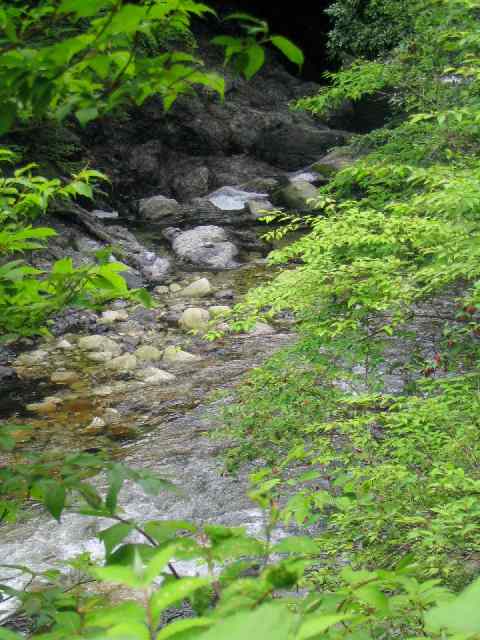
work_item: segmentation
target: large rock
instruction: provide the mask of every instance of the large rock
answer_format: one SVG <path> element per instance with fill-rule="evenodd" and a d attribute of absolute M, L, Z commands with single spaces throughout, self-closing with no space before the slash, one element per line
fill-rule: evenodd
<path fill-rule="evenodd" d="M 151 197 L 140 200 L 139 205 L 139 214 L 141 219 L 145 221 L 152 222 L 160 221 L 166 217 L 174 217 L 181 212 L 181 207 L 177 201 L 173 199 L 165 197 L 161 195 Z"/>
<path fill-rule="evenodd" d="M 312 163 L 331 148 L 345 143 L 349 136 L 346 132 L 327 129 L 321 129 L 308 125 L 298 125 L 294 123 L 283 123 L 278 126 L 269 128 L 260 135 L 256 143 L 257 154 L 264 160 L 287 171 L 293 171 Z"/>
<path fill-rule="evenodd" d="M 172 244 L 173 252 L 184 262 L 208 269 L 219 270 L 235 268 L 239 265 L 236 259 L 238 255 L 238 249 L 229 239 L 225 230 L 220 227 L 211 225 L 197 227 L 188 231 L 182 232 L 181 230 L 172 228 L 165 230 L 164 235 Z"/>
<path fill-rule="evenodd" d="M 135 374 L 138 379 L 143 381 L 147 384 L 156 385 L 172 383 L 176 380 L 176 376 L 168 372 L 152 367 L 140 370 Z"/>
<path fill-rule="evenodd" d="M 180 319 L 179 323 L 183 328 L 188 330 L 203 331 L 207 329 L 210 318 L 210 314 L 207 310 L 200 308 L 188 308 L 183 313 Z"/>
<path fill-rule="evenodd" d="M 318 195 L 317 189 L 311 183 L 304 180 L 297 180 L 278 190 L 274 195 L 275 202 L 290 209 L 301 212 L 313 210 L 313 206 L 310 201 Z"/>
<path fill-rule="evenodd" d="M 136 358 L 141 362 L 153 362 L 161 360 L 162 356 L 162 352 L 158 348 L 149 345 L 145 345 L 138 348 L 135 353 Z"/>

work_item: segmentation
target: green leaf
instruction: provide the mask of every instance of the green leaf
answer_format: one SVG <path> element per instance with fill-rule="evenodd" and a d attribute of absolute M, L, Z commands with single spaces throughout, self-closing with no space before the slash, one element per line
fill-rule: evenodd
<path fill-rule="evenodd" d="M 108 559 L 117 546 L 134 530 L 134 525 L 129 523 L 119 523 L 107 529 L 100 532 L 98 536 L 104 544 L 107 558 Z"/>
<path fill-rule="evenodd" d="M 263 640 L 289 640 L 295 617 L 285 604 L 274 604 L 264 605 L 253 611 L 242 612 L 219 622 L 202 636 L 202 640 L 245 640 L 249 638 L 257 638 Z"/>
<path fill-rule="evenodd" d="M 306 620 L 301 626 L 295 640 L 309 640 L 313 638 L 317 638 L 318 636 L 326 631 L 331 627 L 336 625 L 351 618 L 352 616 L 348 614 L 326 614 L 324 615 L 315 616 Z"/>
<path fill-rule="evenodd" d="M 247 61 L 242 70 L 246 78 L 246 79 L 250 80 L 262 67 L 264 63 L 265 59 L 265 53 L 263 47 L 257 44 L 253 44 L 253 45 L 247 48 L 245 52 Z"/>
<path fill-rule="evenodd" d="M 186 632 L 195 629 L 204 629 L 211 626 L 213 623 L 212 619 L 199 617 L 197 618 L 186 619 L 173 622 L 160 631 L 156 636 L 156 640 L 168 640 L 177 636 L 181 636 Z M 202 639 L 205 636 L 201 635 Z"/>
<path fill-rule="evenodd" d="M 275 553 L 296 553 L 306 555 L 314 555 L 319 553 L 320 548 L 318 543 L 313 539 L 305 537 L 290 537 L 282 540 L 273 547 L 272 551 Z"/>
<path fill-rule="evenodd" d="M 87 107 L 78 110 L 74 113 L 81 126 L 85 126 L 89 122 L 97 118 L 99 114 L 97 107 Z"/>
<path fill-rule="evenodd" d="M 61 515 L 65 507 L 66 495 L 66 491 L 64 486 L 58 482 L 48 481 L 43 483 L 42 487 L 43 493 L 43 502 L 46 508 L 49 512 L 56 520 L 60 521 Z"/>
<path fill-rule="evenodd" d="M 0 628 L 0 640 L 24 640 L 24 635 L 21 635 L 13 632 L 7 629 Z"/>
<path fill-rule="evenodd" d="M 8 103 L 4 103 L 0 105 L 0 135 L 2 135 L 9 131 L 15 121 L 17 114 L 17 109 L 15 104 L 10 102 Z"/>
<path fill-rule="evenodd" d="M 120 491 L 126 478 L 122 465 L 113 465 L 110 469 L 108 474 L 109 486 L 105 501 L 105 505 L 111 514 L 114 515 L 117 507 L 118 497 Z"/>
<path fill-rule="evenodd" d="M 426 626 L 427 630 L 441 635 L 442 631 L 446 631 L 453 634 L 475 634 L 480 632 L 480 579 L 477 580 L 452 601 L 434 608 L 425 615 Z"/>
<path fill-rule="evenodd" d="M 211 585 L 211 579 L 207 578 L 184 578 L 170 583 L 164 586 L 162 585 L 158 591 L 154 593 L 150 601 L 150 605 L 153 618 L 154 624 L 159 625 L 161 614 L 164 610 L 173 605 L 186 599 L 200 589 Z"/>
<path fill-rule="evenodd" d="M 282 36 L 272 36 L 270 40 L 274 46 L 280 50 L 292 63 L 302 66 L 304 62 L 304 55 L 300 48 L 295 45 L 288 39 Z"/>

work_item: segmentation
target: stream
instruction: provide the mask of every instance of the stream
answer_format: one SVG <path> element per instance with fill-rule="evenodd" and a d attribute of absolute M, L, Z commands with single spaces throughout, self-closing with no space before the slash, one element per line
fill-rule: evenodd
<path fill-rule="evenodd" d="M 262 533 L 262 515 L 246 495 L 248 474 L 232 477 L 225 474 L 220 454 L 229 443 L 208 436 L 221 425 L 221 411 L 232 398 L 232 390 L 246 372 L 259 365 L 273 352 L 293 340 L 287 324 L 275 327 L 259 324 L 247 334 L 231 334 L 211 344 L 180 327 L 178 318 L 186 309 L 223 310 L 232 305 L 251 287 L 273 275 L 263 258 L 255 257 L 237 269 L 218 272 L 176 272 L 171 286 L 157 288 L 153 294 L 157 305 L 153 310 L 118 302 L 99 319 L 95 335 L 98 345 L 89 351 L 81 347 L 88 335 L 68 334 L 44 340 L 32 351 L 20 355 L 14 364 L 23 382 L 3 397 L 0 407 L 3 417 L 16 408 L 8 417 L 19 425 L 15 460 L 21 460 L 27 451 L 47 452 L 101 451 L 134 467 L 152 470 L 177 485 L 179 494 L 165 492 L 157 498 L 146 496 L 138 487 L 128 484 L 121 494 L 121 504 L 127 517 L 138 519 L 188 519 L 200 524 L 211 522 L 246 527 L 251 533 Z M 2 526 L 1 555 L 9 564 L 26 565 L 37 571 L 55 567 L 62 568 L 66 561 L 84 552 L 100 557 L 103 548 L 96 535 L 107 523 L 67 513 L 60 524 L 34 508 L 15 525 Z M 123 359 L 124 369 L 113 370 L 98 354 L 113 344 L 115 348 L 107 360 Z M 205 285 L 208 280 L 210 290 L 199 297 L 184 295 L 185 288 L 192 283 Z M 165 360 L 167 347 L 175 346 L 185 361 Z M 184 573 L 195 573 L 195 567 L 183 566 L 178 569 Z M 127 361 L 132 355 L 136 362 Z"/>

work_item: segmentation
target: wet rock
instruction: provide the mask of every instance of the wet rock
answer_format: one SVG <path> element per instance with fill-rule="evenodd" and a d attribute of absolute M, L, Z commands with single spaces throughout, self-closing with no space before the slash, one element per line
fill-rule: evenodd
<path fill-rule="evenodd" d="M 212 286 L 210 282 L 207 278 L 202 278 L 195 281 L 180 292 L 181 295 L 185 297 L 195 298 L 199 298 L 207 296 L 212 293 Z"/>
<path fill-rule="evenodd" d="M 185 262 L 208 269 L 220 270 L 234 268 L 238 266 L 236 259 L 238 255 L 238 249 L 228 238 L 226 231 L 220 227 L 214 226 L 200 226 L 185 232 L 173 228 L 167 229 L 164 233 L 165 237 L 172 243 L 173 250 L 180 259 Z"/>
<path fill-rule="evenodd" d="M 81 235 L 74 238 L 74 248 L 79 252 L 86 255 L 93 256 L 99 251 L 104 248 L 104 245 L 100 242 L 86 236 Z"/>
<path fill-rule="evenodd" d="M 90 361 L 99 364 L 103 364 L 109 362 L 115 355 L 110 352 L 86 352 L 86 358 Z"/>
<path fill-rule="evenodd" d="M 161 360 L 163 354 L 159 349 L 153 346 L 145 345 L 135 351 L 135 356 L 139 362 L 153 362 Z"/>
<path fill-rule="evenodd" d="M 124 310 L 109 310 L 102 313 L 100 323 L 105 324 L 113 324 L 117 322 L 128 321 L 128 313 Z"/>
<path fill-rule="evenodd" d="M 120 214 L 116 211 L 108 211 L 100 210 L 96 209 L 91 212 L 91 215 L 95 217 L 95 218 L 99 220 L 104 221 L 118 220 Z"/>
<path fill-rule="evenodd" d="M 138 361 L 136 356 L 132 354 L 125 354 L 125 355 L 117 357 L 107 363 L 107 369 L 120 373 L 127 373 L 135 369 L 138 365 Z"/>
<path fill-rule="evenodd" d="M 235 297 L 235 292 L 231 289 L 228 289 L 217 292 L 214 297 L 218 300 L 233 300 Z"/>
<path fill-rule="evenodd" d="M 182 287 L 179 284 L 175 283 L 170 285 L 169 289 L 171 293 L 177 293 L 181 291 L 182 291 Z"/>
<path fill-rule="evenodd" d="M 85 351 L 90 351 L 105 352 L 114 355 L 119 355 L 121 351 L 121 347 L 113 340 L 105 336 L 99 335 L 92 335 L 80 338 L 78 345 L 79 349 Z"/>
<path fill-rule="evenodd" d="M 55 384 L 70 385 L 75 383 L 79 381 L 80 377 L 77 372 L 71 371 L 57 371 L 52 374 L 50 378 L 51 382 Z"/>
<path fill-rule="evenodd" d="M 47 351 L 41 350 L 37 350 L 20 355 L 15 361 L 13 366 L 21 368 L 26 367 L 34 367 L 42 365 L 46 365 L 47 361 L 49 355 Z"/>
<path fill-rule="evenodd" d="M 126 383 L 121 382 L 116 384 L 108 385 L 102 385 L 93 390 L 93 395 L 99 397 L 108 397 L 114 395 L 118 395 L 122 394 L 127 390 L 129 385 Z"/>
<path fill-rule="evenodd" d="M 174 382 L 176 380 L 176 376 L 168 372 L 152 367 L 140 370 L 135 374 L 138 379 L 143 381 L 147 384 L 154 385 L 166 384 Z"/>
<path fill-rule="evenodd" d="M 138 437 L 138 431 L 133 427 L 127 425 L 119 424 L 112 424 L 107 427 L 108 434 L 111 438 L 119 440 L 124 440 L 133 439 Z"/>
<path fill-rule="evenodd" d="M 280 186 L 280 182 L 277 178 L 259 177 L 251 180 L 246 183 L 241 185 L 241 189 L 248 191 L 258 191 L 270 194 L 276 190 Z"/>
<path fill-rule="evenodd" d="M 207 310 L 199 308 L 187 308 L 183 313 L 180 319 L 179 323 L 182 328 L 189 330 L 196 330 L 201 331 L 207 329 L 210 318 L 210 314 Z"/>
<path fill-rule="evenodd" d="M 332 147 L 344 144 L 349 139 L 349 134 L 345 132 L 327 129 L 320 129 L 310 125 L 284 122 L 266 129 L 259 137 L 255 145 L 256 152 L 261 159 L 288 171 L 293 171 L 312 163 Z"/>
<path fill-rule="evenodd" d="M 142 276 L 139 271 L 131 268 L 127 268 L 127 269 L 121 272 L 121 275 L 124 279 L 129 289 L 133 289 L 140 288 L 144 285 L 144 281 Z"/>
<path fill-rule="evenodd" d="M 226 186 L 212 193 L 207 197 L 208 201 L 215 205 L 219 209 L 223 211 L 236 211 L 241 212 L 245 211 L 249 202 L 253 200 L 266 200 L 268 195 L 269 194 L 245 191 L 232 187 Z"/>
<path fill-rule="evenodd" d="M 193 363 L 201 361 L 201 356 L 195 355 L 184 351 L 174 346 L 166 347 L 163 358 L 165 362 L 172 364 L 186 364 Z"/>
<path fill-rule="evenodd" d="M 14 369 L 10 367 L 0 365 L 0 383 L 5 384 L 13 383 L 17 381 L 17 375 Z"/>
<path fill-rule="evenodd" d="M 317 197 L 318 193 L 316 188 L 311 183 L 304 180 L 298 180 L 278 190 L 275 194 L 275 201 L 280 204 L 296 211 L 313 211 L 313 206 L 310 200 Z"/>
<path fill-rule="evenodd" d="M 161 195 L 157 195 L 150 198 L 140 200 L 139 205 L 139 213 L 140 217 L 143 221 L 152 222 L 160 221 L 166 217 L 174 217 L 181 213 L 181 207 L 175 199 L 168 198 Z"/>

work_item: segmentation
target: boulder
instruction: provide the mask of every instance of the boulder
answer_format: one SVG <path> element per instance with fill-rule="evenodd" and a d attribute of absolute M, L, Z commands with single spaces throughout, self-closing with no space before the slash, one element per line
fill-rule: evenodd
<path fill-rule="evenodd" d="M 345 143 L 350 136 L 346 132 L 328 129 L 319 129 L 312 125 L 284 122 L 266 129 L 258 138 L 255 145 L 256 154 L 262 159 L 287 171 L 294 171 L 314 162 L 331 148 Z"/>
<path fill-rule="evenodd" d="M 313 211 L 313 206 L 309 201 L 317 196 L 318 194 L 317 190 L 311 183 L 304 180 L 299 180 L 295 182 L 291 182 L 286 186 L 278 190 L 275 194 L 275 200 L 278 204 L 299 212 L 308 212 Z"/>
<path fill-rule="evenodd" d="M 210 281 L 206 278 L 202 278 L 195 281 L 188 286 L 180 292 L 181 296 L 186 297 L 195 298 L 199 298 L 207 296 L 212 293 L 212 287 Z"/>
<path fill-rule="evenodd" d="M 140 217 L 143 221 L 152 222 L 163 221 L 161 220 L 167 217 L 174 217 L 180 213 L 181 207 L 176 200 L 160 195 L 140 200 L 138 208 Z"/>
<path fill-rule="evenodd" d="M 238 249 L 228 238 L 227 232 L 223 228 L 216 226 L 200 226 L 187 231 L 171 228 L 165 230 L 164 235 L 172 244 L 173 251 L 183 261 L 207 269 L 219 270 L 235 268 L 239 265 L 236 260 Z"/>
<path fill-rule="evenodd" d="M 172 364 L 189 364 L 201 361 L 201 357 L 184 351 L 174 346 L 170 346 L 165 349 L 164 356 L 163 358 L 165 362 Z"/>
<path fill-rule="evenodd" d="M 179 323 L 182 328 L 189 330 L 193 330 L 202 331 L 207 329 L 210 318 L 210 314 L 207 310 L 199 308 L 187 308 L 183 313 L 180 319 Z"/>

